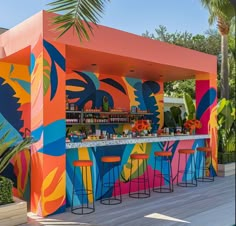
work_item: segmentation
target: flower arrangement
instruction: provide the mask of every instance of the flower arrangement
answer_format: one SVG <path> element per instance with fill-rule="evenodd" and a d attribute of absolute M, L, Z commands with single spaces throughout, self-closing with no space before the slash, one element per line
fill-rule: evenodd
<path fill-rule="evenodd" d="M 184 124 L 184 127 L 191 133 L 189 134 L 193 134 L 193 130 L 194 132 L 196 128 L 198 129 L 202 127 L 202 125 L 200 121 L 196 119 L 191 119 L 187 120 Z"/>
<path fill-rule="evenodd" d="M 137 120 L 132 128 L 132 132 L 141 132 L 147 130 L 145 131 L 149 131 L 151 130 L 151 126 L 149 122 L 149 120 Z"/>

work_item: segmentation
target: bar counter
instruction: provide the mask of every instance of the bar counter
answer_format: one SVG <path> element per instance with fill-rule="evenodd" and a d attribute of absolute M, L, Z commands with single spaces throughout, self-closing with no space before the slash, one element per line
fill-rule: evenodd
<path fill-rule="evenodd" d="M 102 165 L 101 158 L 104 156 L 120 156 L 121 162 L 117 165 L 119 173 L 114 180 L 114 185 L 120 180 L 121 186 L 122 194 L 127 194 L 129 190 L 129 184 L 130 178 L 136 178 L 136 174 L 130 176 L 130 172 L 131 164 L 130 155 L 136 153 L 146 154 L 149 156 L 148 161 L 148 169 L 151 188 L 153 185 L 152 181 L 154 173 L 154 153 L 157 151 L 167 151 L 172 152 L 172 156 L 171 160 L 173 175 L 176 176 L 177 172 L 178 158 L 179 156 L 178 149 L 195 149 L 199 146 L 204 146 L 206 142 L 210 139 L 210 135 L 205 134 L 203 135 L 186 135 L 164 136 L 150 137 L 128 138 L 122 138 L 107 140 L 95 140 L 73 143 L 66 143 L 66 180 L 67 206 L 71 205 L 72 196 L 73 176 L 74 169 L 73 165 L 73 161 L 80 160 L 93 160 L 93 165 L 90 172 L 92 176 L 89 183 L 94 185 L 93 186 L 94 193 L 96 201 L 100 199 L 101 195 L 109 197 L 114 194 L 114 186 L 107 188 L 107 190 L 103 190 L 103 194 L 101 194 L 101 181 L 104 177 L 106 182 L 108 176 L 108 169 L 104 172 L 102 169 Z M 201 162 L 202 156 L 195 152 L 195 158 L 197 162 Z M 81 186 L 81 176 L 78 176 L 76 180 L 76 186 Z M 186 165 L 180 166 L 188 169 L 189 161 Z M 78 205 L 80 202 L 79 197 L 76 201 Z M 160 168 L 160 162 L 157 167 L 159 171 Z M 180 180 L 184 180 L 184 178 L 180 178 Z M 137 167 L 137 165 L 133 167 Z"/>
<path fill-rule="evenodd" d="M 85 147 L 90 147 L 109 146 L 118 145 L 147 143 L 159 142 L 174 141 L 178 141 L 204 139 L 210 139 L 210 135 L 205 134 L 207 135 L 179 135 L 167 136 L 169 135 L 163 136 L 140 137 L 132 138 L 121 138 L 102 140 L 95 140 L 79 142 L 70 143 L 66 143 L 66 149 L 80 148 Z"/>

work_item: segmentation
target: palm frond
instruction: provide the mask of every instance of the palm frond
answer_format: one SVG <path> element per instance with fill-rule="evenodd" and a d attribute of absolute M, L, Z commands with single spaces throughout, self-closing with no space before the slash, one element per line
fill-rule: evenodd
<path fill-rule="evenodd" d="M 206 8 L 208 9 L 210 15 L 209 18 L 209 24 L 213 24 L 217 19 L 218 18 L 220 18 L 226 22 L 224 23 L 229 23 L 230 25 L 230 22 L 235 15 L 235 11 L 233 6 L 232 5 L 229 0 L 201 0 L 202 5 Z"/>
<path fill-rule="evenodd" d="M 22 141 L 14 145 L 16 138 L 13 139 L 8 142 L 4 143 L 0 146 L 0 173 L 6 168 L 9 163 L 9 162 L 12 158 L 13 157 L 18 153 L 23 150 L 29 148 L 30 146 L 34 141 L 32 137 L 27 137 Z M 3 136 L 5 136 L 4 134 Z"/>
<path fill-rule="evenodd" d="M 52 7 L 52 8 L 47 11 L 51 12 L 60 13 L 62 14 L 54 17 L 53 18 L 53 24 L 57 24 L 56 30 L 60 32 L 59 37 L 65 34 L 68 30 L 73 29 L 77 34 L 80 40 L 84 38 L 89 39 L 89 31 L 91 34 L 94 32 L 90 23 L 97 25 L 102 14 L 103 14 L 104 10 L 105 3 L 110 1 L 108 0 L 57 0 L 47 4 Z"/>

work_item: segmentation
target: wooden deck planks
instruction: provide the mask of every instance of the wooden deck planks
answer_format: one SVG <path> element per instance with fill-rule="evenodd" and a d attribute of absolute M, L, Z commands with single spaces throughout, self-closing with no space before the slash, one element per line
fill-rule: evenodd
<path fill-rule="evenodd" d="M 64 222 L 73 222 L 73 225 L 79 225 L 83 223 L 87 223 L 84 225 L 115 226 L 153 226 L 158 225 L 171 226 L 184 225 L 205 226 L 209 225 L 220 226 L 232 226 L 235 222 L 235 176 L 231 176 L 227 177 L 216 177 L 215 182 L 207 183 L 199 182 L 198 187 L 188 188 L 174 186 L 174 193 L 168 193 L 164 194 L 151 192 L 151 197 L 146 199 L 133 199 L 128 197 L 127 195 L 123 196 L 123 201 L 121 205 L 109 206 L 101 205 L 98 200 L 95 204 L 95 213 L 87 215 L 80 216 L 72 214 L 69 211 L 59 215 L 55 215 L 44 219 L 44 225 L 48 218 L 48 226 L 53 225 L 49 222 L 54 219 Z M 191 223 L 180 223 L 173 221 L 156 219 L 144 217 L 145 216 L 154 213 L 158 213 L 179 219 Z M 34 221 L 30 221 L 28 225 L 41 225 Z"/>

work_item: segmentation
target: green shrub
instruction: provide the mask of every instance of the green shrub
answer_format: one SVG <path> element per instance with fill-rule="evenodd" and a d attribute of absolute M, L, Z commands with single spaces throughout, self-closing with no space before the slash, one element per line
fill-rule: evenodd
<path fill-rule="evenodd" d="M 13 202 L 13 198 L 12 191 L 13 183 L 10 179 L 0 176 L 0 205 L 2 205 L 6 204 L 11 203 Z"/>

